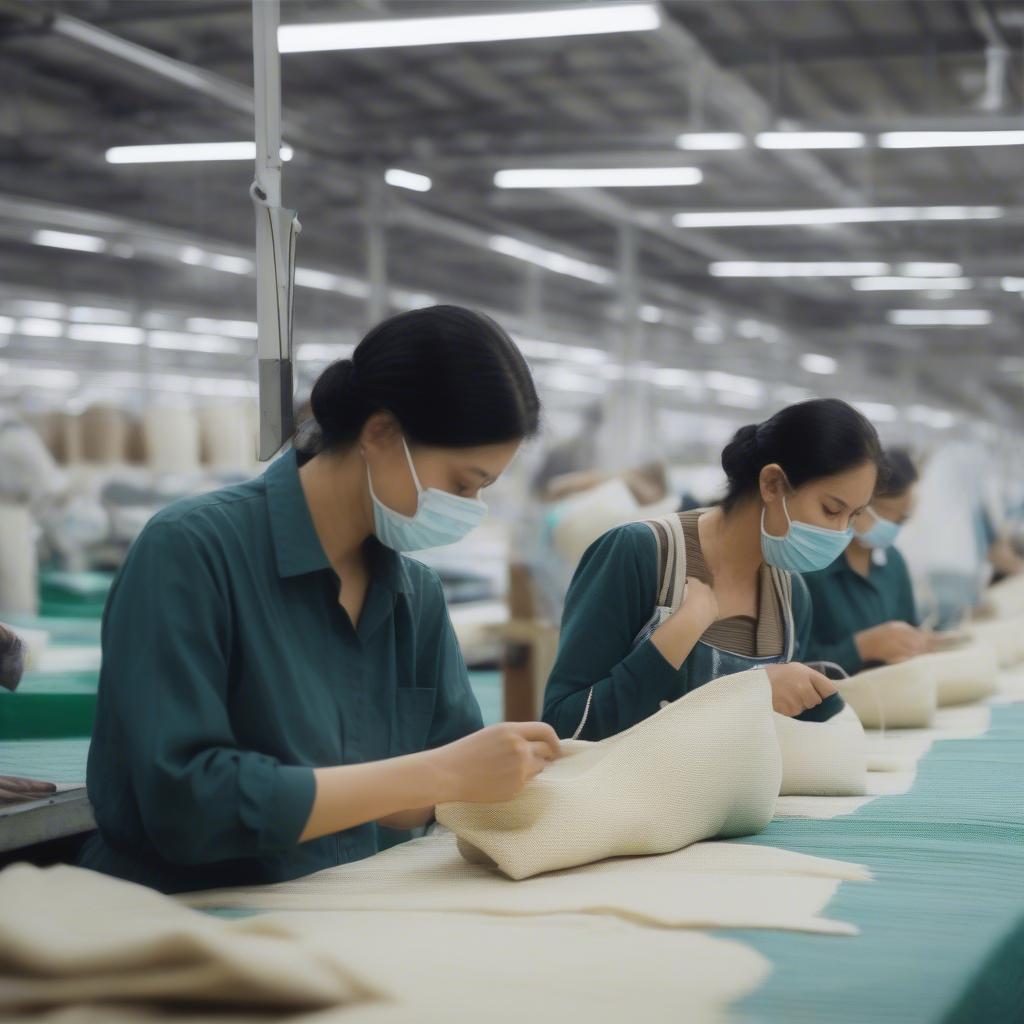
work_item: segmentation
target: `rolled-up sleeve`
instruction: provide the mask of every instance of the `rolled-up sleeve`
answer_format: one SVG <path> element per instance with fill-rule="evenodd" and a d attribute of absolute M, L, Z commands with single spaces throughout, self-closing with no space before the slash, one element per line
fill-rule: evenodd
<path fill-rule="evenodd" d="M 103 773 L 118 769 L 129 776 L 144 831 L 162 857 L 171 863 L 194 864 L 277 853 L 295 845 L 310 814 L 316 790 L 312 768 L 285 764 L 264 753 L 239 747 L 228 716 L 228 668 L 234 628 L 229 588 L 213 554 L 185 520 L 151 522 L 137 540 L 110 595 L 105 613 L 97 730 L 90 759 L 90 791 L 102 782 Z M 97 793 L 98 817 L 105 804 Z"/>

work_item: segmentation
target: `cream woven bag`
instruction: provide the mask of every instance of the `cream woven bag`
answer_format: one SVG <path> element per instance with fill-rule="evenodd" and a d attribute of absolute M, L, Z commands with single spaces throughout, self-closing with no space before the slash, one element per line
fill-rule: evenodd
<path fill-rule="evenodd" d="M 520 879 L 613 857 L 667 853 L 711 837 L 727 837 L 757 833 L 771 820 L 781 781 L 781 759 L 774 725 L 769 680 L 763 669 L 716 679 L 681 698 L 626 731 L 597 743 L 563 741 L 563 757 L 530 782 L 517 797 L 503 803 L 448 803 L 437 807 L 437 820 L 457 835 L 461 854 L 469 861 L 491 863 L 512 879 Z"/>
<path fill-rule="evenodd" d="M 977 643 L 958 648 L 926 655 L 920 659 L 926 666 L 937 686 L 937 700 L 939 706 L 962 704 L 984 699 L 996 692 L 999 667 L 996 651 L 991 645 Z"/>
<path fill-rule="evenodd" d="M 878 667 L 837 682 L 841 695 L 854 710 L 865 728 L 923 728 L 933 725 L 937 703 L 937 684 L 924 658 L 917 658 L 902 663 Z"/>
<path fill-rule="evenodd" d="M 1001 619 L 978 621 L 968 625 L 967 632 L 975 642 L 990 645 L 995 649 L 1000 667 L 1005 668 L 1013 667 L 1024 660 L 1024 615 Z"/>

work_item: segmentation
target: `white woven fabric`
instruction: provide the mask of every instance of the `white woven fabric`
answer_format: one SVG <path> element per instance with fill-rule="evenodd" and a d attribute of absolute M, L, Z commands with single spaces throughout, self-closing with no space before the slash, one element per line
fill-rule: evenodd
<path fill-rule="evenodd" d="M 457 834 L 468 857 L 493 864 L 514 880 L 612 857 L 666 853 L 704 839 L 757 833 L 770 821 L 781 780 L 781 761 L 771 707 L 771 691 L 767 674 L 760 669 L 720 678 L 695 690 L 622 733 L 596 743 L 564 741 L 562 757 L 533 780 L 514 799 L 500 803 L 449 803 L 437 807 L 437 821 Z"/>
<path fill-rule="evenodd" d="M 288 1024 L 520 1024 L 578 1020 L 590 1024 L 618 1024 L 636 1017 L 650 1024 L 726 1024 L 729 1005 L 757 989 L 772 968 L 763 956 L 742 943 L 692 932 L 643 928 L 611 918 L 571 916 L 515 919 L 456 914 L 400 914 L 307 912 L 272 914 L 273 924 L 302 934 L 308 942 L 352 964 L 391 998 L 287 1017 Z M 33 1024 L 269 1024 L 282 1018 L 233 1012 L 230 1016 L 120 1008 L 107 1005 L 32 1019 Z"/>
<path fill-rule="evenodd" d="M 805 722 L 775 713 L 774 718 L 782 759 L 781 796 L 857 796 L 866 793 L 867 773 L 867 746 L 863 727 L 852 707 L 848 706 L 827 722 Z"/>
<path fill-rule="evenodd" d="M 854 710 L 866 729 L 925 728 L 933 723 L 937 704 L 937 685 L 922 657 L 902 663 L 871 669 L 837 682 L 842 697 Z"/>
<path fill-rule="evenodd" d="M 701 843 L 661 856 L 609 860 L 516 882 L 486 866 L 467 862 L 458 852 L 456 837 L 444 831 L 391 849 L 371 858 L 277 885 L 206 891 L 179 897 L 193 907 L 275 910 L 319 910 L 475 913 L 515 917 L 573 913 L 615 917 L 661 928 L 759 927 L 852 935 L 852 926 L 819 916 L 841 881 L 862 881 L 870 876 L 860 865 L 808 856 L 772 848 L 723 842 Z"/>
<path fill-rule="evenodd" d="M 197 471 L 200 463 L 200 441 L 198 420 L 194 411 L 187 408 L 150 407 L 145 410 L 143 421 L 143 433 L 147 464 L 153 471 L 163 473 L 188 473 Z"/>
<path fill-rule="evenodd" d="M 0 873 L 0 1012 L 87 1002 L 112 1001 L 225 1004 L 233 1006 L 302 1009 L 348 1003 L 371 997 L 373 989 L 331 957 L 304 944 L 300 936 L 261 918 L 226 921 L 199 914 L 148 888 L 63 864 L 42 870 L 27 864 L 15 864 Z"/>
<path fill-rule="evenodd" d="M 38 564 L 35 541 L 35 525 L 28 506 L 0 501 L 0 611 L 25 615 L 35 615 L 38 609 Z"/>
<path fill-rule="evenodd" d="M 992 646 L 996 651 L 1000 667 L 1010 668 L 1024 661 L 1024 616 L 1014 616 L 1007 618 L 974 622 L 967 627 L 967 631 L 976 642 Z"/>
<path fill-rule="evenodd" d="M 1008 576 L 999 582 L 992 585 L 983 596 L 983 601 L 997 617 L 1004 618 L 1024 616 L 1024 575 Z"/>
<path fill-rule="evenodd" d="M 995 693 L 997 688 L 998 661 L 995 649 L 991 645 L 974 643 L 966 646 L 924 656 L 922 660 L 935 681 L 937 688 L 937 699 L 939 706 L 956 705 L 983 699 Z"/>

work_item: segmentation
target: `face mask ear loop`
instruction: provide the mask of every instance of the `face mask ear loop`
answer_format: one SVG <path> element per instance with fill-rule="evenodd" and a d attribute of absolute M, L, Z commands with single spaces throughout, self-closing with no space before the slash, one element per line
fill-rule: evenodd
<path fill-rule="evenodd" d="M 406 439 L 403 433 L 402 443 L 407 461 L 418 495 L 422 493 L 423 489 L 420 480 L 416 471 Z"/>

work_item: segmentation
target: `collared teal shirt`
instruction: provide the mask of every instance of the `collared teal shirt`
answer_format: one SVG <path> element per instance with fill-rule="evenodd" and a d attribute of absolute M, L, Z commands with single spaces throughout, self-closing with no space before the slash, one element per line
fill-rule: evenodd
<path fill-rule="evenodd" d="M 339 602 L 339 582 L 319 542 L 299 479 L 297 457 L 288 452 L 253 481 L 175 503 L 152 518 L 135 542 L 113 584 L 103 618 L 101 668 L 97 712 L 88 765 L 88 788 L 99 829 L 82 850 L 81 865 L 168 891 L 281 881 L 371 855 L 381 847 L 381 830 L 374 822 L 299 844 L 315 795 L 314 767 L 369 762 L 440 746 L 482 728 L 481 717 L 447 611 L 440 580 L 433 571 L 370 540 L 365 544 L 372 576 L 356 630 Z"/>
<path fill-rule="evenodd" d="M 911 580 L 904 559 L 896 548 L 890 546 L 878 556 L 873 553 L 866 578 L 851 567 L 844 552 L 826 569 L 803 576 L 811 595 L 813 612 L 808 656 L 810 660 L 836 662 L 852 675 L 865 667 L 854 641 L 854 634 L 889 621 L 902 621 L 915 625 L 919 624 Z"/>

